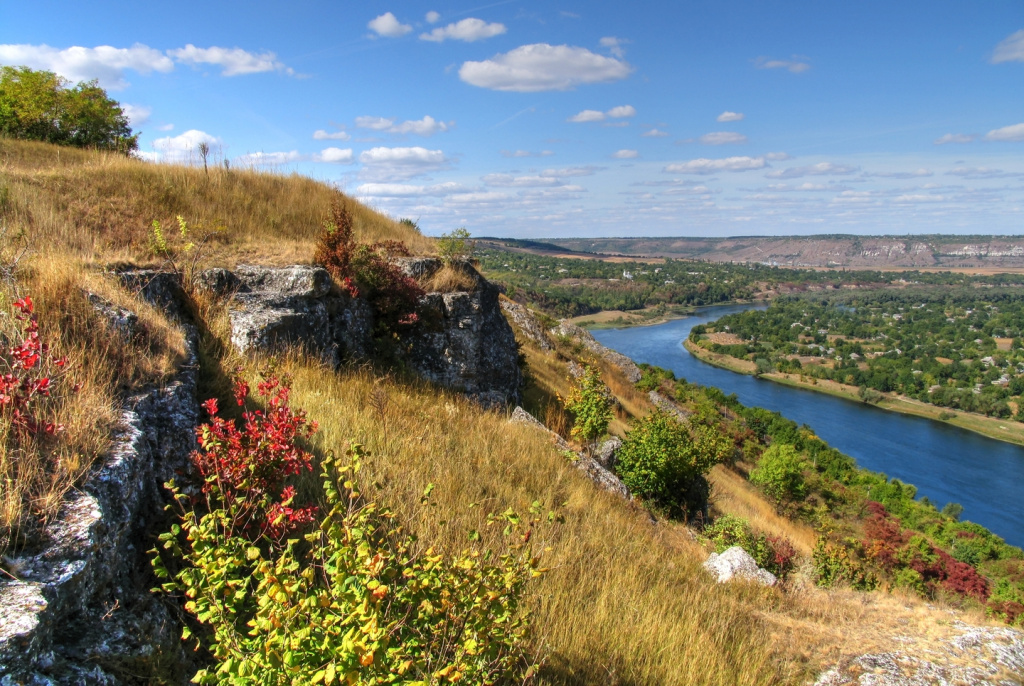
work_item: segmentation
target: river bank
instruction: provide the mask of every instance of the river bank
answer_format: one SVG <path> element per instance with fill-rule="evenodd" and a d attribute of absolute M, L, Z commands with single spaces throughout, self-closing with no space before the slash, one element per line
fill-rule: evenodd
<path fill-rule="evenodd" d="M 1017 445 L 1024 445 L 1024 424 L 1009 420 L 1000 419 L 974 413 L 955 411 L 908 398 L 882 393 L 882 400 L 874 404 L 878 407 L 890 411 L 924 418 L 958 427 L 991 438 Z M 808 378 L 795 374 L 773 372 L 761 374 L 760 378 L 771 380 L 777 383 L 863 403 L 857 387 L 826 380 Z M 682 345 L 697 359 L 717 367 L 741 374 L 754 375 L 756 370 L 755 362 L 712 352 L 686 339 Z M 942 417 L 953 413 L 952 419 Z"/>
<path fill-rule="evenodd" d="M 566 319 L 568 322 L 589 330 L 620 329 L 657 325 L 692 316 L 704 307 L 708 306 L 658 305 L 658 306 L 636 310 L 605 310 L 595 313 Z M 734 300 L 711 305 L 711 307 L 738 305 L 752 305 L 767 304 L 767 300 L 750 301 L 746 300 Z"/>

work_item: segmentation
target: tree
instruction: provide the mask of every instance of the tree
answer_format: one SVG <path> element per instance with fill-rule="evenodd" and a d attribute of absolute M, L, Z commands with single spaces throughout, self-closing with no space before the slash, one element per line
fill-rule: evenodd
<path fill-rule="evenodd" d="M 108 97 L 105 91 L 94 81 L 82 82 L 72 87 L 67 79 L 48 71 L 37 71 L 24 67 L 0 67 L 0 133 L 15 138 L 43 141 L 63 145 L 111 150 L 128 154 L 138 148 L 138 134 L 133 134 L 128 119 L 120 103 Z"/>
<path fill-rule="evenodd" d="M 595 365 L 587 364 L 584 368 L 583 373 L 576 381 L 564 401 L 564 407 L 574 416 L 574 424 L 570 434 L 578 440 L 589 450 L 595 441 L 604 435 L 612 418 L 613 399 L 610 391 L 601 378 L 600 372 Z"/>
<path fill-rule="evenodd" d="M 803 475 L 804 461 L 791 444 L 775 443 L 763 452 L 757 467 L 750 474 L 750 481 L 762 488 L 766 494 L 778 501 L 798 499 L 803 498 L 806 493 L 806 488 Z"/>
<path fill-rule="evenodd" d="M 660 409 L 656 410 L 637 422 L 624 440 L 617 459 L 617 471 L 624 484 L 637 496 L 649 500 L 673 513 L 691 513 L 705 508 L 707 493 L 704 475 L 728 453 L 729 442 L 713 428 L 696 425 L 692 435 L 675 417 Z"/>
<path fill-rule="evenodd" d="M 471 234 L 466 228 L 460 227 L 449 233 L 442 234 L 438 241 L 438 253 L 441 259 L 445 264 L 449 264 L 455 261 L 466 260 L 472 253 L 474 246 L 472 242 L 468 242 Z"/>

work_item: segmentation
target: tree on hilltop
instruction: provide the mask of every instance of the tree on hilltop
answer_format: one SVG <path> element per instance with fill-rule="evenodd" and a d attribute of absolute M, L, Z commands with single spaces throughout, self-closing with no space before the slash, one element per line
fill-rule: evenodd
<path fill-rule="evenodd" d="M 33 70 L 27 67 L 0 67 L 0 134 L 15 138 L 41 141 L 63 145 L 110 150 L 128 154 L 138 148 L 138 133 L 133 134 L 126 114 L 120 103 L 108 97 L 104 89 L 99 87 L 95 79 L 72 86 L 70 81 L 52 72 Z"/>

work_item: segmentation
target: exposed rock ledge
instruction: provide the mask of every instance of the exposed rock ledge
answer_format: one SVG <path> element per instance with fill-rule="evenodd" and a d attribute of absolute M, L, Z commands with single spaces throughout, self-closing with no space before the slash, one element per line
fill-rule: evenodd
<path fill-rule="evenodd" d="M 637 365 L 628 357 L 608 348 L 599 342 L 585 329 L 569 322 L 563 321 L 551 331 L 556 335 L 574 338 L 580 342 L 593 353 L 603 358 L 620 369 L 632 384 L 641 381 L 642 373 Z"/>
<path fill-rule="evenodd" d="M 151 594 L 146 551 L 153 545 L 145 530 L 163 515 L 161 484 L 184 466 L 195 444 L 194 429 L 200 415 L 196 395 L 196 334 L 187 328 L 188 360 L 172 382 L 127 400 L 115 444 L 99 470 L 69 499 L 58 520 L 48 530 L 49 547 L 41 553 L 15 561 L 18 580 L 0 583 L 0 684 L 123 684 L 146 680 L 158 668 L 164 680 L 185 683 L 190 661 L 181 649 L 180 628 L 164 604 Z M 152 274 L 132 277 L 145 296 L 166 306 L 174 297 L 176 286 L 163 275 Z"/>

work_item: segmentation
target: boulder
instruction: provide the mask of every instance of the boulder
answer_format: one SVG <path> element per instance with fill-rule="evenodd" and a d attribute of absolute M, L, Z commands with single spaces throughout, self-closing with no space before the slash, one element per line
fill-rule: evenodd
<path fill-rule="evenodd" d="M 617 462 L 617 454 L 623 443 L 620 438 L 613 436 L 601 444 L 597 449 L 594 455 L 595 460 L 605 468 L 609 470 L 613 470 Z"/>
<path fill-rule="evenodd" d="M 772 573 L 760 568 L 751 556 L 739 546 L 733 546 L 720 554 L 712 553 L 702 566 L 714 576 L 719 583 L 723 583 L 735 578 L 750 580 L 770 587 L 777 583 L 777 578 Z"/>

